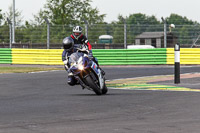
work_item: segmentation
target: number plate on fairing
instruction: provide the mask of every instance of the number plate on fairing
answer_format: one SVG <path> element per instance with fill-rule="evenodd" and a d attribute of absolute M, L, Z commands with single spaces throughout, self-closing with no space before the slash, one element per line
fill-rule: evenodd
<path fill-rule="evenodd" d="M 103 89 L 104 85 L 104 78 L 102 77 L 101 70 L 97 68 L 97 66 L 93 61 L 92 67 L 91 65 L 92 68 L 95 72 L 97 74 L 100 87 L 100 89 Z"/>
<path fill-rule="evenodd" d="M 96 64 L 93 62 L 92 67 L 93 70 L 98 74 L 99 74 L 99 72 Z"/>

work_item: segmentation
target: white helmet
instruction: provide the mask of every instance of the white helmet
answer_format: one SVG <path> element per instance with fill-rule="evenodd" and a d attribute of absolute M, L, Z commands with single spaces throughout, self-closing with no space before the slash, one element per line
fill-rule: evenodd
<path fill-rule="evenodd" d="M 78 26 L 75 26 L 73 29 L 73 33 L 82 33 L 82 27 Z"/>
<path fill-rule="evenodd" d="M 78 26 L 75 26 L 73 29 L 73 36 L 76 37 L 74 38 L 78 40 L 82 33 L 82 27 Z"/>

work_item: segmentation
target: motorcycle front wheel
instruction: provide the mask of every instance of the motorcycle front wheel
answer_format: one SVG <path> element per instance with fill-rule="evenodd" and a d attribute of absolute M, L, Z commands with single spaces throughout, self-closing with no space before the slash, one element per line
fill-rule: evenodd
<path fill-rule="evenodd" d="M 93 90 L 96 94 L 97 95 L 102 95 L 102 90 L 95 84 L 93 79 L 89 76 L 87 76 L 86 79 L 85 79 L 88 84 Z"/>
<path fill-rule="evenodd" d="M 104 88 L 102 90 L 102 94 L 106 94 L 108 90 L 106 84 L 104 82 Z"/>

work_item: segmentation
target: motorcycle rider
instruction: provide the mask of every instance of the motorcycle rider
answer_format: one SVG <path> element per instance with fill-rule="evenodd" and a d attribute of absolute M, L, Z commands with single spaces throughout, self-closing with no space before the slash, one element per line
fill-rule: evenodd
<path fill-rule="evenodd" d="M 88 40 L 86 36 L 82 34 L 82 27 L 78 26 L 75 26 L 73 29 L 73 33 L 70 35 L 73 40 L 74 40 L 74 44 L 86 44 L 88 46 L 88 50 L 92 53 L 91 48 L 92 50 L 92 47 Z"/>
<path fill-rule="evenodd" d="M 64 50 L 62 54 L 62 60 L 65 65 L 66 72 L 67 70 L 68 72 L 68 84 L 72 86 L 76 84 L 77 82 L 77 81 L 74 77 L 72 73 L 68 71 L 68 69 L 70 66 L 69 62 L 68 64 L 68 59 L 70 55 L 74 52 L 74 44 L 84 44 L 88 47 L 89 53 L 88 52 L 88 57 L 96 63 L 99 68 L 100 69 L 101 69 L 103 75 L 105 75 L 105 73 L 99 66 L 97 59 L 93 56 L 92 51 L 92 47 L 88 40 L 86 36 L 82 34 L 82 28 L 79 26 L 75 26 L 73 29 L 73 33 L 68 37 L 64 38 L 63 42 L 63 46 Z"/>

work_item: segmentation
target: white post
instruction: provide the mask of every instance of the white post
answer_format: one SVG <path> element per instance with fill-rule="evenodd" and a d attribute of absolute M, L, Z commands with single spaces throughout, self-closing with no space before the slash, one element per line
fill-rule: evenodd
<path fill-rule="evenodd" d="M 167 48 L 167 25 L 165 20 L 164 25 L 164 48 Z"/>
<path fill-rule="evenodd" d="M 45 20 L 47 24 L 47 49 L 51 48 L 50 47 L 50 24 L 47 18 L 45 18 Z"/>
<path fill-rule="evenodd" d="M 126 19 L 122 18 L 122 20 L 124 23 L 124 49 L 127 49 L 127 28 Z"/>
<path fill-rule="evenodd" d="M 167 48 L 167 23 L 166 19 L 164 19 L 163 17 L 161 18 L 164 24 L 164 48 Z"/>
<path fill-rule="evenodd" d="M 9 19 L 8 17 L 7 19 L 9 26 L 9 48 L 12 48 L 12 23 Z"/>
<path fill-rule="evenodd" d="M 180 46 L 178 43 L 176 44 L 175 45 L 174 51 L 175 49 L 174 53 L 175 52 L 174 56 L 175 55 L 174 59 L 176 60 L 174 60 L 175 62 L 174 66 L 175 64 L 174 68 L 175 66 L 174 73 L 174 82 L 175 84 L 179 84 L 180 82 Z"/>
<path fill-rule="evenodd" d="M 124 49 L 127 49 L 127 27 L 126 20 L 124 20 Z"/>
<path fill-rule="evenodd" d="M 12 28 L 12 43 L 15 43 L 15 0 L 13 0 L 13 15 Z"/>
<path fill-rule="evenodd" d="M 87 20 L 84 19 L 85 25 L 85 35 L 88 39 L 88 24 Z"/>

